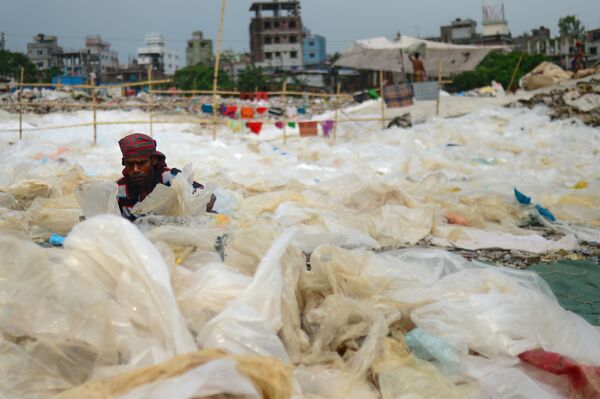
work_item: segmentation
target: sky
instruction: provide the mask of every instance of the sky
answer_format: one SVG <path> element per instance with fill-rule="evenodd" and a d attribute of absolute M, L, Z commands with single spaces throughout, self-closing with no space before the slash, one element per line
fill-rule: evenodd
<path fill-rule="evenodd" d="M 129 57 L 135 57 L 137 48 L 143 46 L 145 33 L 160 32 L 165 36 L 168 47 L 178 50 L 183 60 L 186 42 L 194 30 L 202 30 L 205 36 L 216 41 L 219 23 L 221 0 L 103 0 L 99 1 L 81 0 L 0 0 L 0 32 L 5 32 L 6 48 L 12 51 L 25 52 L 27 44 L 37 32 L 59 36 L 59 45 L 66 50 L 77 50 L 83 47 L 86 34 L 99 34 L 117 50 L 121 64 L 127 63 Z M 440 26 L 448 24 L 455 18 L 471 18 L 478 22 L 478 31 L 482 30 L 481 24 L 483 0 L 301 0 L 303 24 L 314 33 L 327 37 L 327 53 L 342 52 L 349 48 L 354 40 L 383 36 L 393 39 L 398 31 L 406 35 L 424 37 L 440 35 Z M 550 28 L 553 35 L 558 33 L 557 20 L 564 15 L 576 15 L 588 29 L 600 28 L 600 0 L 504 0 L 506 18 L 514 37 L 542 25 Z M 227 0 L 223 36 L 223 48 L 249 52 L 249 23 L 253 13 L 248 11 L 253 0 Z M 498 0 L 487 0 L 494 5 Z"/>

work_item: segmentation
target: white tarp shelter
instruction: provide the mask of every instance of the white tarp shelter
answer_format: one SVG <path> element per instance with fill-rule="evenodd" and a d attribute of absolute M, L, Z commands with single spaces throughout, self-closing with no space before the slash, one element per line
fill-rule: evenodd
<path fill-rule="evenodd" d="M 356 41 L 352 46 L 335 64 L 335 66 L 366 70 L 412 73 L 412 65 L 408 57 L 409 53 L 412 49 L 426 47 L 425 54 L 421 54 L 427 74 L 431 76 L 437 74 L 438 64 L 441 60 L 443 71 L 445 76 L 472 70 L 479 64 L 490 51 L 505 48 L 500 46 L 457 45 L 430 41 L 402 35 L 399 40 L 394 41 L 381 37 Z M 405 58 L 403 63 L 401 57 Z"/>

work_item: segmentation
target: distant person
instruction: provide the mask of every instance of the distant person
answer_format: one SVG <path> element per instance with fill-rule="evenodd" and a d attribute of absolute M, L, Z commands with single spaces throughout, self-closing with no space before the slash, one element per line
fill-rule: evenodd
<path fill-rule="evenodd" d="M 156 141 L 144 134 L 136 133 L 123 138 L 118 142 L 122 153 L 122 163 L 125 167 L 122 172 L 123 178 L 117 181 L 118 187 L 117 200 L 122 216 L 130 220 L 135 220 L 136 216 L 131 213 L 132 208 L 139 202 L 143 201 L 154 189 L 159 184 L 170 185 L 173 178 L 182 171 L 167 167 L 165 155 L 156 150 Z M 216 199 L 214 193 L 205 211 L 211 212 Z M 203 189 L 203 185 L 193 181 L 194 190 Z"/>
<path fill-rule="evenodd" d="M 581 41 L 577 41 L 575 45 L 574 54 L 571 64 L 573 73 L 574 72 L 576 72 L 585 67 L 584 62 L 584 47 L 582 42 Z"/>
<path fill-rule="evenodd" d="M 409 54 L 409 59 L 412 63 L 413 68 L 414 80 L 416 82 L 423 82 L 425 79 L 426 73 L 423 62 L 420 58 L 420 54 L 415 52 L 414 56 L 410 55 Z"/>

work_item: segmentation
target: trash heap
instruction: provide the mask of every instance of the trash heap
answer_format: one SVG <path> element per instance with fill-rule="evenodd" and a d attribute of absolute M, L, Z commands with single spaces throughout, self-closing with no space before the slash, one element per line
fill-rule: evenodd
<path fill-rule="evenodd" d="M 528 99 L 522 99 L 518 102 L 530 108 L 538 104 L 544 104 L 552 109 L 551 117 L 554 119 L 562 119 L 577 118 L 587 125 L 595 127 L 600 126 L 600 79 L 590 79 L 592 80 L 579 82 L 573 87 L 555 89 L 547 93 L 538 93 Z"/>
<path fill-rule="evenodd" d="M 495 108 L 448 120 L 437 119 L 407 129 L 386 129 L 370 135 L 354 124 L 338 130 L 340 141 L 334 146 L 321 138 L 292 140 L 284 147 L 257 137 L 226 136 L 218 141 L 177 130 L 177 125 L 158 126 L 154 134 L 170 165 L 180 167 L 193 160 L 167 189 L 158 191 L 137 208 L 142 216 L 134 224 L 116 215 L 114 183 L 122 166 L 116 143 L 122 131 L 101 129 L 99 144 L 92 148 L 78 129 L 55 136 L 33 131 L 27 140 L 13 145 L 3 138 L 0 151 L 0 394 L 7 397 L 42 398 L 190 398 L 194 397 L 333 398 L 528 398 L 597 397 L 600 390 L 600 331 L 577 315 L 562 309 L 546 283 L 535 273 L 468 260 L 445 249 L 472 251 L 501 248 L 511 254 L 575 253 L 582 243 L 600 243 L 598 130 L 568 121 L 551 121 L 543 110 Z M 217 214 L 205 214 L 202 210 L 212 191 L 217 197 Z M 62 247 L 44 247 L 53 233 L 65 237 Z M 1 126 L 14 124 L 14 115 L 0 113 Z M 191 178 L 205 184 L 204 191 L 192 193 Z"/>

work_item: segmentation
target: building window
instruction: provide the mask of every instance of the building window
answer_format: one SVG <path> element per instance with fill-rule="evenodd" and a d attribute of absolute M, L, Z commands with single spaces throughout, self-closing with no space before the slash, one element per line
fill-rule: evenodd
<path fill-rule="evenodd" d="M 279 52 L 275 52 L 275 57 L 281 57 L 281 53 Z"/>
<path fill-rule="evenodd" d="M 309 46 L 314 47 L 315 46 L 315 42 L 313 41 L 309 41 Z"/>
<path fill-rule="evenodd" d="M 294 21 L 290 21 L 289 24 L 289 28 L 295 28 L 296 26 L 296 22 Z"/>
<path fill-rule="evenodd" d="M 279 28 L 280 27 L 280 23 L 278 22 L 274 22 L 274 28 Z"/>
<path fill-rule="evenodd" d="M 281 43 L 280 42 L 280 37 L 276 36 L 274 39 L 274 42 L 277 44 Z"/>
<path fill-rule="evenodd" d="M 264 40 L 265 44 L 271 44 L 272 42 L 272 38 L 270 37 L 265 37 Z"/>
<path fill-rule="evenodd" d="M 267 60 L 271 60 L 273 57 L 272 58 L 273 54 L 271 52 L 267 52 L 266 54 L 265 52 L 265 57 Z"/>
<path fill-rule="evenodd" d="M 270 29 L 271 27 L 271 23 L 269 22 L 264 22 L 264 29 Z"/>
<path fill-rule="evenodd" d="M 44 51 L 43 53 L 43 50 L 37 50 L 37 54 L 39 55 L 43 55 Z"/>
<path fill-rule="evenodd" d="M 297 43 L 297 37 L 295 36 L 290 36 L 289 39 L 289 43 Z"/>
<path fill-rule="evenodd" d="M 313 54 L 312 52 L 309 56 L 311 57 L 309 58 L 314 58 L 315 56 L 314 52 Z"/>
<path fill-rule="evenodd" d="M 597 47 L 590 47 L 589 50 L 591 55 L 596 55 L 598 54 Z"/>
<path fill-rule="evenodd" d="M 297 52 L 295 51 L 291 51 L 290 54 L 290 58 L 295 59 L 297 58 Z"/>

